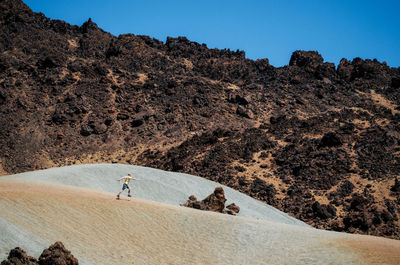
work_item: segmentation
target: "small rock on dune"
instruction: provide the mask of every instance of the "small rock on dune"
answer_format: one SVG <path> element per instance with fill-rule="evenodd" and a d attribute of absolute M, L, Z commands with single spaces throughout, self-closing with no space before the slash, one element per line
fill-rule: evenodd
<path fill-rule="evenodd" d="M 222 187 L 216 187 L 213 193 L 211 194 L 201 201 L 197 200 L 196 196 L 192 195 L 189 198 L 189 199 L 183 206 L 202 210 L 218 212 L 223 213 L 227 213 L 232 215 L 236 215 L 240 210 L 240 207 L 236 205 L 233 203 L 227 206 L 227 210 L 225 209 L 225 205 L 226 199 L 224 193 L 224 191 Z"/>

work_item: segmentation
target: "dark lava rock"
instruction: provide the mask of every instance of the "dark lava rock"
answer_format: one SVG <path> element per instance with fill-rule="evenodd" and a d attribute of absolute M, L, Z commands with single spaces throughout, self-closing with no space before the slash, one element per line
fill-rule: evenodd
<path fill-rule="evenodd" d="M 189 196 L 189 201 L 197 201 L 197 197 L 193 195 Z"/>
<path fill-rule="evenodd" d="M 92 130 L 93 128 L 93 133 L 99 135 L 97 134 L 102 134 L 106 132 L 107 130 L 107 126 L 105 124 L 101 123 L 96 123 L 95 125 L 94 123 Z"/>
<path fill-rule="evenodd" d="M 131 124 L 132 127 L 138 127 L 142 125 L 143 125 L 144 121 L 139 119 L 136 119 L 132 121 Z"/>
<path fill-rule="evenodd" d="M 348 80 L 351 78 L 352 72 L 354 68 L 354 67 L 351 62 L 344 58 L 342 58 L 338 66 L 337 72 L 340 77 L 346 80 Z"/>
<path fill-rule="evenodd" d="M 398 78 L 392 78 L 391 82 L 391 86 L 396 89 L 400 88 L 400 77 Z"/>
<path fill-rule="evenodd" d="M 80 28 L 81 32 L 83 33 L 87 33 L 91 31 L 98 30 L 98 28 L 97 24 L 92 21 L 90 17 Z"/>
<path fill-rule="evenodd" d="M 321 55 L 316 51 L 294 51 L 290 59 L 289 65 L 291 66 L 295 66 L 302 67 L 306 68 L 306 67 L 315 69 L 316 68 L 323 63 L 323 59 Z"/>
<path fill-rule="evenodd" d="M 237 115 L 238 113 L 239 115 L 249 119 L 253 119 L 254 117 L 254 113 L 249 109 L 243 106 L 238 106 L 237 110 L 236 111 Z"/>
<path fill-rule="evenodd" d="M 223 212 L 225 205 L 226 199 L 224 195 L 224 191 L 222 187 L 217 187 L 212 194 L 211 194 L 203 200 L 202 201 L 205 207 L 205 210 L 220 212 Z"/>
<path fill-rule="evenodd" d="M 336 147 L 342 145 L 342 141 L 340 139 L 336 134 L 332 132 L 329 132 L 323 136 L 320 142 L 319 146 L 322 147 Z"/>
<path fill-rule="evenodd" d="M 38 264 L 36 259 L 32 257 L 27 255 L 25 251 L 18 247 L 12 249 L 9 254 L 7 260 L 2 261 L 1 264 L 2 265 L 36 265 Z"/>
<path fill-rule="evenodd" d="M 399 179 L 396 178 L 395 181 L 394 185 L 391 187 L 391 191 L 396 192 L 400 192 L 400 183 Z"/>
<path fill-rule="evenodd" d="M 93 133 L 93 129 L 88 125 L 82 125 L 81 128 L 80 134 L 83 136 L 88 136 L 92 134 Z"/>
<path fill-rule="evenodd" d="M 347 180 L 345 180 L 343 184 L 339 187 L 338 192 L 339 193 L 341 198 L 345 197 L 351 194 L 355 186 L 349 181 Z"/>
<path fill-rule="evenodd" d="M 236 215 L 240 210 L 240 207 L 236 205 L 233 203 L 227 206 L 227 210 L 225 209 L 225 205 L 226 199 L 224 195 L 224 191 L 222 187 L 218 187 L 216 188 L 215 188 L 214 192 L 201 201 L 197 201 L 197 198 L 193 195 L 190 196 L 189 199 L 183 206 L 196 209 L 223 213 L 227 213 L 232 215 Z"/>
<path fill-rule="evenodd" d="M 7 259 L 1 262 L 1 265 L 79 265 L 78 260 L 66 249 L 60 241 L 56 242 L 47 249 L 44 250 L 38 260 L 32 257 L 27 255 L 25 251 L 17 247 L 11 250 Z"/>
<path fill-rule="evenodd" d="M 71 252 L 66 249 L 62 243 L 58 241 L 59 242 L 56 242 L 47 249 L 44 250 L 39 258 L 39 265 L 77 265 L 79 264 L 77 259 L 71 254 Z"/>
<path fill-rule="evenodd" d="M 333 206 L 329 205 L 321 204 L 319 202 L 315 202 L 312 206 L 312 209 L 316 217 L 323 219 L 326 219 L 334 217 L 336 214 L 336 210 Z"/>
<path fill-rule="evenodd" d="M 235 214 L 239 213 L 240 209 L 240 207 L 234 203 L 231 204 L 229 204 L 229 205 L 225 207 L 229 210 L 226 210 L 227 213 L 231 215 L 237 215 Z"/>
<path fill-rule="evenodd" d="M 251 103 L 252 101 L 250 95 L 244 96 L 237 94 L 229 94 L 228 97 L 228 102 L 232 103 L 236 103 L 240 105 L 247 105 Z"/>
<path fill-rule="evenodd" d="M 255 195 L 252 195 L 270 204 L 274 203 L 274 199 L 276 192 L 276 191 L 273 185 L 269 184 L 268 184 L 263 180 L 259 178 L 256 177 L 252 183 L 250 187 L 250 192 Z"/>

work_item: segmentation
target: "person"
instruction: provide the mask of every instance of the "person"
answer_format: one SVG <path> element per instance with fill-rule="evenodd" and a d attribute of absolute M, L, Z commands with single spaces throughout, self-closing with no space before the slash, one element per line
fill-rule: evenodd
<path fill-rule="evenodd" d="M 131 197 L 131 193 L 130 195 L 131 190 L 129 186 L 130 185 L 128 185 L 131 180 L 139 180 L 131 176 L 131 174 L 126 175 L 128 176 L 124 176 L 116 180 L 119 181 L 124 180 L 124 182 L 121 190 L 117 195 L 117 199 L 120 199 L 120 194 L 126 189 L 128 189 L 128 197 Z"/>

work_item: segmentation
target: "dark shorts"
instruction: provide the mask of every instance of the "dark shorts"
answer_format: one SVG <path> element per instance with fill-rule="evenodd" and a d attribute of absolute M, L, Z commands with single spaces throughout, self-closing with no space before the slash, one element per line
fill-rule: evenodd
<path fill-rule="evenodd" d="M 127 189 L 126 188 L 130 189 L 130 187 L 125 183 L 124 182 L 122 189 L 123 190 Z"/>

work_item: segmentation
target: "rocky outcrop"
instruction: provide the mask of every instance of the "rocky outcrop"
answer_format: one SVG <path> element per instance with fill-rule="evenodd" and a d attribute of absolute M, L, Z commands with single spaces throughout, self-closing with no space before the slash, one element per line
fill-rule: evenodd
<path fill-rule="evenodd" d="M 47 249 L 44 250 L 40 256 L 38 261 L 39 265 L 78 265 L 78 261 L 71 253 L 71 252 L 66 249 L 62 243 L 62 242 L 57 241 L 59 242 L 56 242 Z"/>
<path fill-rule="evenodd" d="M 315 69 L 323 63 L 323 59 L 321 55 L 316 51 L 294 51 L 290 59 L 289 65 L 292 66 L 297 66 L 302 68 L 306 68 Z"/>
<path fill-rule="evenodd" d="M 17 247 L 11 250 L 7 259 L 1 262 L 1 265 L 79 265 L 78 260 L 66 249 L 60 241 L 56 242 L 48 248 L 44 250 L 38 260 L 34 258 L 27 255 L 25 251 Z"/>
<path fill-rule="evenodd" d="M 233 203 L 229 205 L 228 205 L 225 210 L 225 205 L 226 199 L 224 193 L 224 191 L 222 187 L 216 187 L 213 193 L 211 194 L 201 201 L 198 201 L 196 197 L 193 195 L 190 196 L 188 201 L 184 204 L 181 205 L 183 206 L 198 209 L 200 210 L 211 211 L 230 214 L 235 215 L 240 211 L 240 207 L 236 205 Z"/>
<path fill-rule="evenodd" d="M 7 260 L 2 261 L 1 264 L 2 265 L 36 265 L 38 264 L 37 260 L 33 257 L 27 255 L 25 251 L 18 247 L 12 249 L 9 254 Z"/>

